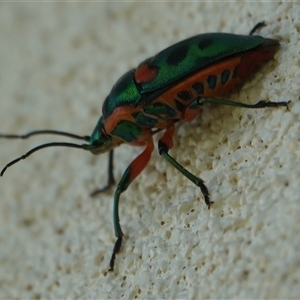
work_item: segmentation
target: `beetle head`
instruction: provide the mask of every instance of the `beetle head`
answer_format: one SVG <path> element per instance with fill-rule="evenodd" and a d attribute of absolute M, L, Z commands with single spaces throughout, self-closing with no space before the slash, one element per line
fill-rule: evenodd
<path fill-rule="evenodd" d="M 104 153 L 109 151 L 120 145 L 122 142 L 121 140 L 113 136 L 106 133 L 104 126 L 104 121 L 103 117 L 101 117 L 98 122 L 90 138 L 88 149 L 91 152 L 96 155 Z"/>

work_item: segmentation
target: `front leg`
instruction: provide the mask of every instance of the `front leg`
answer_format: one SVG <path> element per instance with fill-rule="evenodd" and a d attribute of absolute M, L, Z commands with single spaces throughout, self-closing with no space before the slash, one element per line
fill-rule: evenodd
<path fill-rule="evenodd" d="M 100 193 L 104 192 L 110 189 L 115 183 L 115 181 L 113 171 L 113 151 L 115 150 L 110 150 L 109 154 L 108 165 L 108 181 L 106 185 L 102 188 L 94 191 L 89 195 L 92 197 L 94 197 Z"/>
<path fill-rule="evenodd" d="M 138 142 L 134 144 L 139 146 L 146 145 L 145 149 L 129 166 L 124 173 L 118 185 L 114 195 L 113 218 L 114 227 L 115 235 L 117 238 L 114 247 L 110 262 L 110 267 L 109 271 L 114 271 L 114 264 L 117 252 L 119 254 L 122 244 L 122 240 L 123 234 L 120 223 L 119 216 L 119 202 L 120 196 L 128 187 L 131 183 L 143 170 L 147 165 L 151 157 L 154 147 L 152 137 L 148 141 Z"/>

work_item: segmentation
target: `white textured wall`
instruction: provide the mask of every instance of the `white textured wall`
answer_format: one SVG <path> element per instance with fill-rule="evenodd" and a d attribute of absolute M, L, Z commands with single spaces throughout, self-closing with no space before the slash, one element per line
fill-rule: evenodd
<path fill-rule="evenodd" d="M 230 97 L 236 100 L 253 103 L 262 98 L 274 101 L 292 100 L 289 111 L 282 109 L 250 110 L 226 107 L 206 107 L 202 115 L 191 124 L 179 124 L 171 154 L 192 172 L 205 180 L 215 204 L 209 212 L 199 191 L 155 152 L 148 167 L 121 198 L 121 222 L 126 238 L 123 251 L 117 258 L 115 274 L 107 272 L 110 255 L 115 240 L 112 222 L 112 191 L 95 199 L 88 198 L 89 192 L 106 182 L 106 155 L 95 157 L 83 151 L 63 148 L 43 150 L 10 169 L 0 181 L 0 298 L 40 298 L 49 299 L 72 298 L 141 298 L 145 299 L 170 298 L 300 298 L 300 168 L 299 164 L 300 152 L 299 92 L 300 88 L 300 5 L 288 3 L 227 3 L 0 3 L 0 132 L 23 133 L 33 129 L 59 129 L 84 135 L 91 133 L 100 115 L 102 102 L 119 76 L 143 60 L 175 42 L 198 33 L 218 31 L 247 34 L 258 21 L 265 20 L 268 25 L 259 32 L 264 36 L 280 39 L 282 46 L 276 56 Z M 1 166 L 42 142 L 53 141 L 51 137 L 37 137 L 27 141 L 0 140 L 0 162 Z M 116 151 L 115 172 L 117 179 L 140 150 L 124 146 Z"/>

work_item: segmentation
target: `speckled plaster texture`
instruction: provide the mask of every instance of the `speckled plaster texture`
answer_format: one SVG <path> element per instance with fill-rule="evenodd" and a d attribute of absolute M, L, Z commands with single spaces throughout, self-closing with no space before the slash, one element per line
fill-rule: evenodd
<path fill-rule="evenodd" d="M 265 20 L 268 25 L 259 31 L 260 35 L 281 39 L 281 48 L 273 59 L 247 80 L 245 84 L 227 96 L 234 100 L 253 104 L 260 99 L 275 101 L 292 100 L 289 109 L 265 109 L 253 110 L 220 106 L 206 106 L 200 116 L 190 124 L 178 124 L 171 154 L 190 171 L 204 179 L 215 202 L 209 212 L 199 190 L 160 157 L 156 151 L 146 169 L 122 196 L 120 207 L 121 223 L 126 239 L 122 253 L 117 256 L 116 271 L 108 274 L 108 264 L 115 239 L 112 222 L 112 191 L 93 199 L 88 196 L 90 191 L 105 184 L 107 155 L 97 156 L 76 149 L 54 148 L 42 151 L 10 168 L 0 182 L 0 298 L 47 299 L 79 298 L 90 299 L 132 299 L 269 298 L 300 298 L 300 165 L 300 124 L 299 120 L 300 106 L 300 4 L 276 2 L 239 2 L 124 3 L 0 3 L 0 131 L 7 133 L 23 133 L 35 129 L 57 129 L 87 135 L 91 133 L 100 115 L 103 101 L 117 79 L 128 69 L 172 43 L 193 35 L 205 32 L 227 32 L 246 34 L 257 22 Z M 60 137 L 44 136 L 22 141 L 0 140 L 0 162 L 2 166 L 40 143 L 67 140 Z M 139 148 L 123 146 L 116 151 L 115 174 L 118 180 L 127 166 L 140 152 Z"/>

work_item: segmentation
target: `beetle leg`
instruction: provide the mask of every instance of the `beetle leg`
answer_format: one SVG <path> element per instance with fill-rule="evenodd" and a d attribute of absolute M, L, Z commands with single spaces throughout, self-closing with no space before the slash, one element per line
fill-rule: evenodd
<path fill-rule="evenodd" d="M 106 185 L 103 188 L 99 189 L 96 190 L 91 193 L 90 196 L 93 197 L 100 193 L 104 192 L 110 189 L 115 183 L 115 181 L 113 171 L 113 150 L 110 150 L 109 154 L 108 165 L 108 181 Z"/>
<path fill-rule="evenodd" d="M 198 97 L 197 99 L 193 100 L 185 110 L 184 112 L 183 119 L 184 121 L 189 122 L 191 121 L 198 115 L 201 108 L 201 104 L 200 106 L 198 102 Z"/>
<path fill-rule="evenodd" d="M 289 102 L 291 101 L 281 102 L 269 102 L 262 100 L 258 102 L 255 104 L 249 104 L 238 102 L 233 101 L 219 98 L 199 98 L 194 101 L 197 101 L 198 105 L 200 106 L 206 103 L 218 104 L 223 105 L 234 106 L 238 107 L 251 108 L 256 108 L 275 107 L 283 106 L 288 107 Z"/>
<path fill-rule="evenodd" d="M 119 219 L 119 203 L 120 195 L 127 189 L 130 184 L 143 170 L 147 165 L 149 161 L 154 148 L 152 138 L 149 138 L 148 140 L 140 142 L 134 144 L 139 146 L 146 145 L 145 150 L 137 157 L 134 160 L 125 171 L 118 185 L 114 195 L 113 218 L 114 227 L 115 235 L 117 238 L 114 247 L 110 262 L 110 267 L 109 271 L 113 271 L 116 255 L 120 250 L 122 243 L 122 237 L 123 235 Z"/>
<path fill-rule="evenodd" d="M 174 134 L 174 129 L 175 131 L 174 125 L 173 125 L 167 129 L 163 136 L 158 142 L 158 146 L 159 154 L 165 159 L 180 172 L 197 186 L 200 188 L 205 200 L 205 202 L 209 208 L 212 203 L 213 203 L 210 199 L 209 191 L 201 178 L 195 176 L 188 171 L 182 166 L 173 158 L 168 154 L 168 151 L 173 147 L 173 143 L 172 139 Z"/>
<path fill-rule="evenodd" d="M 202 105 L 206 103 L 208 103 L 224 105 L 240 107 L 251 108 L 259 108 L 272 107 L 276 107 L 283 106 L 288 107 L 288 103 L 291 101 L 283 102 L 269 102 L 262 100 L 258 102 L 255 104 L 249 104 L 218 98 L 207 98 L 201 97 L 192 101 L 188 107 L 186 109 L 184 113 L 183 119 L 188 122 L 193 120 L 198 114 Z"/>
<path fill-rule="evenodd" d="M 249 33 L 250 36 L 258 30 L 256 29 L 259 29 L 266 26 L 266 25 L 265 21 L 260 21 L 262 22 L 258 22 L 252 29 Z"/>

